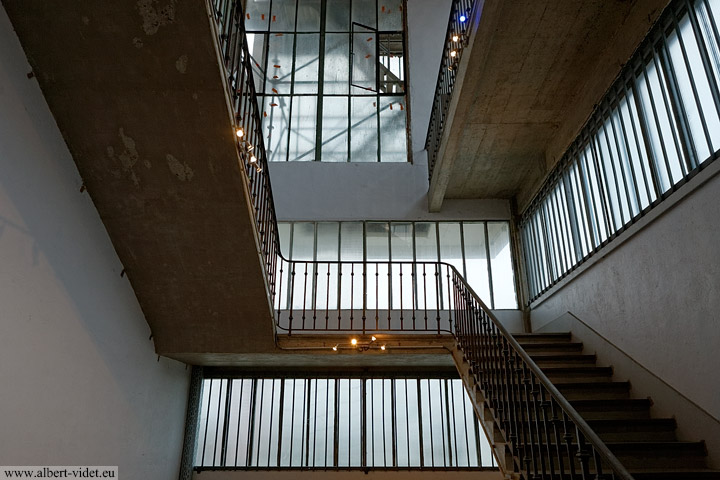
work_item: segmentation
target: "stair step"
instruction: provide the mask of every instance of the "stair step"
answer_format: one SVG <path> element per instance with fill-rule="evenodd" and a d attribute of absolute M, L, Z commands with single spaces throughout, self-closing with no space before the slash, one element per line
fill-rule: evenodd
<path fill-rule="evenodd" d="M 583 400 L 600 399 L 604 400 L 611 399 L 626 399 L 629 395 L 630 386 L 629 382 L 570 382 L 554 383 L 555 387 L 569 400 Z"/>
<path fill-rule="evenodd" d="M 600 381 L 610 381 L 613 373 L 612 367 L 601 367 L 586 365 L 569 367 L 560 366 L 547 366 L 541 367 L 544 374 L 554 383 L 558 382 L 583 381 L 591 382 Z"/>
<path fill-rule="evenodd" d="M 696 468 L 704 468 L 707 454 L 704 442 L 665 442 L 653 441 L 651 442 L 605 442 L 608 448 L 626 468 L 646 468 L 650 465 L 654 468 L 673 468 L 679 464 L 685 467 Z M 578 448 L 576 444 L 571 447 L 570 456 L 568 457 L 567 445 L 563 444 L 559 448 L 554 444 L 549 445 L 543 445 L 539 451 L 537 445 L 527 446 L 529 455 L 532 448 L 537 456 L 538 452 L 543 456 L 551 455 L 554 459 L 559 455 L 567 462 L 569 457 L 574 460 L 576 468 L 580 466 L 576 453 Z M 518 452 L 522 451 L 522 446 L 518 445 Z"/>
<path fill-rule="evenodd" d="M 532 356 L 540 352 L 550 353 L 571 352 L 581 352 L 583 349 L 583 342 L 575 342 L 569 341 L 567 342 L 534 342 L 526 343 L 520 342 L 520 343 L 524 350 Z"/>
<path fill-rule="evenodd" d="M 658 441 L 669 442 L 676 441 L 676 421 L 672 418 L 649 418 L 645 419 L 621 419 L 589 420 L 586 422 L 600 437 L 604 442 L 637 442 Z"/>
<path fill-rule="evenodd" d="M 533 360 L 542 368 L 548 366 L 565 367 L 563 366 L 586 365 L 594 365 L 596 362 L 596 355 L 592 354 L 570 353 L 566 354 L 562 353 L 546 353 L 528 352 Z"/>
<path fill-rule="evenodd" d="M 670 442 L 639 442 L 605 443 L 610 450 L 626 468 L 642 468 L 650 465 L 656 468 L 673 468 L 679 464 L 684 467 L 697 468 L 704 468 L 706 464 L 707 451 L 704 442 L 694 442 L 672 441 Z"/>
<path fill-rule="evenodd" d="M 593 399 L 582 399 L 569 402 L 579 412 L 586 421 L 610 419 L 646 419 L 650 418 L 650 409 L 652 402 L 648 399 L 605 399 L 601 400 Z"/>
<path fill-rule="evenodd" d="M 629 469 L 630 472 L 636 480 L 720 480 L 720 471 L 716 470 L 702 469 L 675 469 L 649 470 L 645 469 L 641 470 Z"/>
<path fill-rule="evenodd" d="M 521 345 L 525 343 L 544 343 L 567 342 L 571 341 L 571 332 L 561 332 L 559 333 L 531 333 L 513 334 L 513 336 Z"/>

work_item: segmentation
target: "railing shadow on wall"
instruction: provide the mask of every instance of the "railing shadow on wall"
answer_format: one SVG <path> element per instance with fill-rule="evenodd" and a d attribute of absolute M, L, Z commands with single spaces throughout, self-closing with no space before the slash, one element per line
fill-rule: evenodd
<path fill-rule="evenodd" d="M 485 401 L 504 435 L 514 463 L 513 469 L 527 479 L 549 475 L 553 478 L 586 479 L 592 473 L 599 478 L 628 479 L 632 477 L 492 313 L 452 265 L 436 262 L 312 262 L 290 261 L 282 257 L 261 126 L 260 110 L 257 104 L 240 0 L 208 0 L 217 24 L 218 38 L 238 130 L 242 131 L 238 144 L 249 188 L 259 243 L 273 305 L 277 310 L 277 330 L 291 333 L 301 331 L 324 331 L 399 332 L 417 331 L 452 334 L 470 367 L 472 380 L 481 387 Z"/>

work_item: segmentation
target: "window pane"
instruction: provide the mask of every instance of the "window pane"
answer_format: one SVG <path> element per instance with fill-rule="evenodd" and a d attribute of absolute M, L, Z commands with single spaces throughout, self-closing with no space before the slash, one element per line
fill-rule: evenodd
<path fill-rule="evenodd" d="M 320 29 L 321 0 L 298 0 L 297 25 L 297 32 L 318 32 Z"/>
<path fill-rule="evenodd" d="M 293 97 L 292 120 L 289 138 L 289 150 L 288 161 L 311 161 L 315 160 L 317 97 L 312 96 L 298 97 Z"/>
<path fill-rule="evenodd" d="M 383 0 L 378 3 L 378 29 L 387 31 L 390 30 L 402 30 L 403 23 L 402 0 Z"/>
<path fill-rule="evenodd" d="M 294 35 L 290 34 L 284 34 L 282 35 L 270 35 L 268 38 L 269 46 L 268 50 L 267 73 L 267 82 L 265 90 L 266 94 L 291 94 L 292 66 L 292 62 Z"/>
<path fill-rule="evenodd" d="M 406 119 L 404 101 L 404 97 L 380 97 L 380 128 L 381 162 L 403 162 L 407 161 L 407 148 Z"/>
<path fill-rule="evenodd" d="M 356 162 L 378 162 L 377 151 L 377 118 L 376 97 L 354 97 L 352 100 L 352 110 L 351 151 L 351 161 Z"/>
<path fill-rule="evenodd" d="M 325 42 L 324 94 L 347 94 L 349 87 L 350 45 L 350 35 L 346 34 L 327 34 Z"/>
<path fill-rule="evenodd" d="M 366 255 L 368 262 L 378 261 L 383 263 L 368 263 L 368 290 L 367 294 L 368 302 L 368 308 L 388 309 L 391 296 L 390 288 L 388 263 L 389 259 L 389 225 L 385 222 L 366 222 Z"/>
<path fill-rule="evenodd" d="M 290 32 L 295 30 L 296 0 L 272 0 L 272 7 L 270 27 L 271 31 L 276 32 Z"/>
<path fill-rule="evenodd" d="M 318 34 L 302 34 L 297 35 L 296 56 L 294 68 L 294 94 L 305 94 L 309 93 L 316 94 L 318 90 L 319 41 L 320 43 L 320 38 Z"/>
<path fill-rule="evenodd" d="M 352 22 L 358 23 L 370 28 L 377 28 L 376 15 L 376 0 L 352 0 Z"/>
<path fill-rule="evenodd" d="M 245 26 L 248 31 L 266 31 L 268 28 L 270 16 L 269 14 L 270 2 L 266 1 L 251 0 L 247 2 L 245 9 L 246 13 Z"/>
<path fill-rule="evenodd" d="M 463 227 L 466 267 L 466 279 L 468 283 L 486 305 L 492 308 L 492 299 L 490 295 L 487 255 L 485 240 L 485 226 L 484 222 L 464 222 Z"/>
<path fill-rule="evenodd" d="M 266 133 L 266 147 L 269 161 L 287 161 L 287 154 L 289 130 L 289 119 L 290 101 L 291 97 L 287 96 L 266 96 L 263 115 L 263 129 Z"/>
<path fill-rule="evenodd" d="M 326 31 L 331 32 L 350 32 L 350 2 L 332 2 L 332 8 L 328 8 L 326 14 Z"/>
<path fill-rule="evenodd" d="M 322 147 L 322 161 L 329 162 L 348 162 L 348 97 L 324 97 L 323 102 Z"/>
<path fill-rule="evenodd" d="M 354 26 L 352 38 L 352 70 L 351 79 L 352 89 L 351 93 L 356 94 L 371 94 L 377 91 L 377 87 L 376 68 L 378 60 L 376 55 L 377 39 L 377 35 L 373 32 L 362 27 Z"/>
<path fill-rule="evenodd" d="M 493 283 L 494 303 L 494 308 L 503 309 L 512 309 L 517 308 L 517 304 L 511 254 L 509 231 L 509 225 L 505 222 L 488 222 L 487 227 Z"/>
<path fill-rule="evenodd" d="M 413 224 L 408 222 L 390 222 L 391 248 L 392 262 L 403 262 L 401 266 L 393 265 L 392 273 L 393 309 L 413 309 L 414 289 L 413 241 Z"/>

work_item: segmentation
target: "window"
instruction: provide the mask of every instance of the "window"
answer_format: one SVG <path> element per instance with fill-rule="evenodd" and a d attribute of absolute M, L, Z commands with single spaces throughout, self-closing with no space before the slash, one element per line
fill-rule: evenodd
<path fill-rule="evenodd" d="M 650 209 L 691 178 L 702 167 L 715 160 L 720 149 L 720 55 L 719 40 L 720 2 L 705 0 L 673 2 L 651 33 L 649 39 L 630 61 L 539 194 L 524 214 L 520 227 L 531 299 L 535 299 Z"/>
<path fill-rule="evenodd" d="M 391 377 L 328 376 L 317 378 L 265 377 L 209 378 L 204 380 L 199 409 L 199 425 L 195 455 L 195 467 L 285 468 L 409 468 L 426 467 L 463 469 L 496 466 L 489 444 L 467 396 L 461 380 L 446 375 L 429 378 Z"/>
<path fill-rule="evenodd" d="M 363 222 L 296 222 L 279 224 L 282 252 L 290 260 L 305 260 L 359 262 L 354 265 L 344 265 L 342 275 L 338 276 L 337 266 L 325 266 L 323 272 L 309 272 L 308 276 L 317 278 L 315 290 L 319 292 L 330 291 L 331 299 L 318 297 L 317 306 L 335 308 L 338 300 L 335 296 L 337 282 L 356 282 L 354 305 L 362 305 L 362 262 L 417 262 L 414 272 L 400 271 L 400 267 L 386 264 L 373 265 L 366 274 L 372 281 L 372 288 L 368 288 L 368 304 L 380 303 L 380 308 L 397 308 L 422 301 L 428 302 L 428 308 L 436 308 L 437 294 L 432 288 L 424 288 L 423 277 L 430 278 L 436 274 L 435 267 L 428 265 L 423 269 L 423 262 L 443 262 L 452 265 L 491 309 L 517 309 L 514 274 L 511 256 L 509 222 L 464 221 L 460 222 L 407 222 L 368 221 Z M 398 288 L 408 283 L 401 280 L 401 275 L 416 275 L 415 292 L 408 288 Z M 340 298 L 341 308 L 348 308 L 351 300 Z M 285 285 L 282 290 L 289 298 L 294 292 Z M 280 307 L 290 299 L 276 299 Z M 302 300 L 301 294 L 293 297 L 294 304 Z M 352 291 L 343 285 L 342 292 Z M 295 275 L 305 275 L 304 271 Z"/>
<path fill-rule="evenodd" d="M 248 0 L 245 19 L 249 48 L 252 59 L 255 85 L 263 113 L 263 127 L 269 161 L 381 162 L 405 162 L 408 158 L 405 59 L 404 0 L 351 0 L 343 2 L 328 0 Z"/>

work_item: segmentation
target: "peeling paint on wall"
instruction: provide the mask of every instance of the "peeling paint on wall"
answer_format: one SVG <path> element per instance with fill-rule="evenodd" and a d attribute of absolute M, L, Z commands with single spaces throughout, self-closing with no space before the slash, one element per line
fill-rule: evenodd
<path fill-rule="evenodd" d="M 167 154 L 166 157 L 170 171 L 179 179 L 182 181 L 187 181 L 191 180 L 194 175 L 194 171 L 191 169 L 187 163 L 182 163 L 176 158 L 172 154 Z"/>
<path fill-rule="evenodd" d="M 188 56 L 186 55 L 181 55 L 177 60 L 175 64 L 177 69 L 181 74 L 185 74 L 187 69 L 188 60 Z"/>
<path fill-rule="evenodd" d="M 160 27 L 173 23 L 175 18 L 175 10 L 176 0 L 171 0 L 165 5 L 160 7 L 157 0 L 138 0 L 137 5 L 138 10 L 142 18 L 143 22 L 142 28 L 147 35 L 154 35 L 158 31 Z"/>

